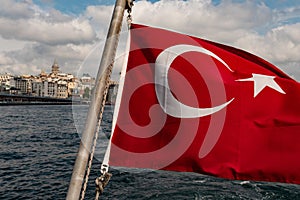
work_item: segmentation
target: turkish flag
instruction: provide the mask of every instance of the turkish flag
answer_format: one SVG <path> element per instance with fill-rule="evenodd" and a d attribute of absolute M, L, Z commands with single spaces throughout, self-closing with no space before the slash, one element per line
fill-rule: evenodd
<path fill-rule="evenodd" d="M 205 40 L 161 29 L 132 24 L 130 48 L 125 77 L 121 83 L 120 104 L 116 105 L 116 122 L 113 126 L 113 134 L 109 164 L 115 166 L 196 172 L 231 179 L 270 181 L 294 183 L 300 183 L 300 84 L 268 62 L 256 56 L 242 50 Z"/>

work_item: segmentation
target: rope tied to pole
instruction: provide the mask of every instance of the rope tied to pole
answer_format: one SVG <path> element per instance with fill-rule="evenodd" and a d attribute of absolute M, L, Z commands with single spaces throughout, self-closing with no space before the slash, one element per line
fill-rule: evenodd
<path fill-rule="evenodd" d="M 104 186 L 105 188 L 108 183 L 112 175 L 111 173 L 106 172 L 102 172 L 102 175 L 100 177 L 96 178 L 95 182 L 96 186 L 96 195 L 95 200 L 98 200 L 99 196 L 102 195 L 102 194 L 104 190 Z"/>
<path fill-rule="evenodd" d="M 93 142 L 90 154 L 89 159 L 87 170 L 85 176 L 83 187 L 81 193 L 81 200 L 83 200 L 85 196 L 86 191 L 89 177 L 92 166 L 93 158 L 94 156 L 97 143 L 97 141 L 99 134 L 101 123 L 103 116 L 106 99 L 108 91 L 108 86 L 109 88 L 110 83 L 109 79 L 107 79 L 105 85 L 105 91 L 103 94 L 103 100 L 101 103 L 101 107 L 100 112 L 98 117 L 98 121 L 97 125 Z M 108 72 L 111 73 L 112 67 L 112 63 L 108 68 L 107 70 L 111 70 Z M 107 170 L 105 171 L 108 171 L 108 167 Z M 104 172 L 103 170 L 102 175 Z"/>

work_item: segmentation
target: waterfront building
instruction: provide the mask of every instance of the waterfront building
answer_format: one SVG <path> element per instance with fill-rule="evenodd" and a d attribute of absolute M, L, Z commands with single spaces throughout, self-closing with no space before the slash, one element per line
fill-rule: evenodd
<path fill-rule="evenodd" d="M 81 98 L 89 99 L 92 93 L 93 87 L 94 89 L 95 82 L 95 78 L 92 77 L 88 74 L 83 74 L 83 75 L 80 79 L 80 85 L 78 86 L 79 94 Z"/>
<path fill-rule="evenodd" d="M 47 76 L 48 76 L 46 72 L 42 69 L 40 74 L 39 77 L 40 78 L 47 78 Z"/>
<path fill-rule="evenodd" d="M 112 79 L 109 84 L 108 95 L 107 93 L 106 102 L 109 104 L 114 104 L 116 99 L 118 88 L 118 83 L 116 81 L 112 81 Z"/>
<path fill-rule="evenodd" d="M 67 84 L 68 92 L 68 96 L 71 97 L 75 96 L 78 97 L 79 93 L 77 89 L 79 85 L 79 79 L 78 79 L 74 77 L 75 78 L 70 79 L 72 80 L 67 83 L 68 85 Z"/>
<path fill-rule="evenodd" d="M 59 67 L 59 66 L 56 59 L 51 67 L 51 71 L 48 75 L 43 69 L 40 74 L 34 77 L 33 75 L 31 78 L 31 89 L 32 87 L 31 95 L 44 97 L 61 98 L 66 98 L 71 97 L 71 95 L 73 91 L 77 84 L 73 83 L 75 79 L 74 75 L 60 72 Z M 21 86 L 20 84 L 16 85 L 20 88 Z M 29 78 L 23 76 L 23 78 Z"/>
<path fill-rule="evenodd" d="M 3 73 L 5 74 L 0 74 L 0 93 L 9 93 L 11 87 L 13 87 L 16 85 L 11 85 L 14 83 L 13 78 L 14 78 L 13 75 L 12 75 L 8 73 Z"/>
<path fill-rule="evenodd" d="M 67 81 L 59 80 L 57 83 L 57 98 L 68 98 L 68 85 Z"/>
<path fill-rule="evenodd" d="M 15 87 L 18 89 L 20 94 L 31 94 L 32 92 L 31 80 L 29 76 L 27 75 L 22 75 L 24 76 L 20 76 L 14 77 Z"/>
<path fill-rule="evenodd" d="M 56 98 L 57 96 L 57 84 L 58 80 L 53 80 L 52 78 L 48 78 L 47 81 L 44 81 L 44 96 L 49 97 L 51 97 Z"/>
<path fill-rule="evenodd" d="M 32 83 L 32 95 L 35 96 L 43 97 L 44 96 L 43 83 L 42 79 L 41 78 L 37 78 L 33 80 Z"/>
<path fill-rule="evenodd" d="M 0 74 L 0 82 L 3 83 L 9 82 L 13 77 L 14 76 L 9 73 L 3 73 L 5 74 Z"/>

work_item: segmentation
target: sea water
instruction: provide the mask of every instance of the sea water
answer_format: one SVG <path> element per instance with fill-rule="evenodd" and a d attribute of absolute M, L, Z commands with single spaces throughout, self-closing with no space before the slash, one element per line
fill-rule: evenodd
<path fill-rule="evenodd" d="M 80 140 L 80 133 L 84 126 L 84 121 L 87 111 L 87 106 L 74 106 L 58 105 L 44 106 L 0 106 L 0 199 L 65 199 L 74 163 Z M 181 199 L 191 199 L 195 200 L 206 199 L 227 200 L 231 199 L 284 200 L 295 200 L 300 199 L 300 185 L 246 181 L 232 181 L 194 173 L 183 173 L 162 171 L 118 169 L 111 169 L 112 177 L 100 199 L 156 199 L 160 200 Z M 102 125 L 85 199 L 93 199 L 95 192 L 94 179 L 99 176 L 100 164 L 108 141 L 113 107 L 107 106 L 104 115 Z"/>

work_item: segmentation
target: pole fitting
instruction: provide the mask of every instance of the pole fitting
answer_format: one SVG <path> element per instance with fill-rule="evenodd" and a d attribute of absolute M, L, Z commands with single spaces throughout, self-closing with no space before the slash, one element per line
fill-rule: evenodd
<path fill-rule="evenodd" d="M 102 192 L 103 194 L 104 188 L 108 183 L 112 175 L 111 173 L 106 172 L 104 173 L 100 176 L 101 177 L 96 178 L 95 182 L 96 186 L 96 193 L 100 193 L 101 196 Z"/>
<path fill-rule="evenodd" d="M 129 30 L 131 25 L 132 19 L 131 13 L 133 5 L 134 5 L 133 2 L 135 0 L 126 0 L 126 4 L 125 9 L 127 9 L 128 16 L 127 17 L 127 22 L 128 30 Z"/>

